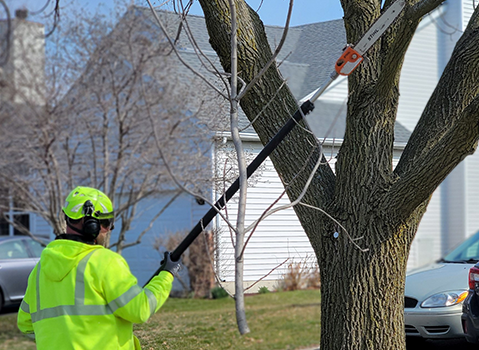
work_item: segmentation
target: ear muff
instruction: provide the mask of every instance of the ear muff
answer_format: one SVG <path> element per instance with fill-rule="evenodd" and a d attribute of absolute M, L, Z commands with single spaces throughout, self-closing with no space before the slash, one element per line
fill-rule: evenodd
<path fill-rule="evenodd" d="M 100 232 L 101 228 L 100 221 L 92 216 L 94 211 L 93 203 L 89 199 L 84 203 L 83 208 L 84 217 L 83 228 L 82 233 L 86 236 L 96 239 Z"/>
<path fill-rule="evenodd" d="M 99 220 L 93 217 L 89 217 L 85 216 L 84 218 L 83 227 L 83 234 L 86 236 L 93 237 L 91 238 L 96 239 L 100 232 L 101 228 Z"/>

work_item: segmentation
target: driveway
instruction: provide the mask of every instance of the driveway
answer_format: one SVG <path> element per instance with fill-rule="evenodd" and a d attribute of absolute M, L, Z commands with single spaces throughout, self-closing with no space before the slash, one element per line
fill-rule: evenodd
<path fill-rule="evenodd" d="M 432 341 L 432 340 L 412 342 L 408 342 L 406 348 L 408 350 L 461 350 L 478 349 L 477 345 L 471 344 L 466 341 L 467 340 L 461 339 L 454 339 L 452 340 L 436 340 Z"/>
<path fill-rule="evenodd" d="M 455 339 L 451 340 L 440 340 L 432 341 L 430 340 L 424 341 L 408 342 L 407 345 L 406 350 L 466 350 L 470 350 L 474 349 L 477 350 L 478 348 L 476 345 L 468 343 L 463 339 Z M 315 347 L 316 348 L 312 348 L 302 349 L 303 350 L 321 350 Z"/>

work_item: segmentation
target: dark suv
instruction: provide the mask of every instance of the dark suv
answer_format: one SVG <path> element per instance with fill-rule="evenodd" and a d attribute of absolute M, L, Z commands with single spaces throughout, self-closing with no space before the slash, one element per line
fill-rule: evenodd
<path fill-rule="evenodd" d="M 467 341 L 471 343 L 479 343 L 479 262 L 476 265 L 469 269 L 469 292 L 463 304 L 463 313 L 461 318 L 462 322 L 462 325 Z"/>

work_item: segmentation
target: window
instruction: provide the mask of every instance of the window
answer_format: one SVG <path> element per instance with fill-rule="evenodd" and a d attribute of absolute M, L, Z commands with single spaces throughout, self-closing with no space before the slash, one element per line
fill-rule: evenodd
<path fill-rule="evenodd" d="M 14 217 L 14 221 L 15 223 L 24 227 L 27 229 L 30 229 L 30 215 L 28 214 L 14 214 L 13 217 Z M 0 235 L 9 235 L 10 233 L 10 225 L 7 220 L 2 217 L 0 217 Z M 14 228 L 13 233 L 14 231 L 14 235 L 20 235 L 24 234 L 17 228 Z M 9 217 L 8 213 L 7 215 L 6 213 L 7 218 Z"/>
<path fill-rule="evenodd" d="M 9 235 L 9 225 L 7 221 L 2 217 L 0 217 L 0 235 Z"/>
<path fill-rule="evenodd" d="M 12 259 L 29 258 L 28 252 L 27 252 L 26 248 L 21 240 L 16 240 L 14 241 L 7 241 L 1 244 L 0 245 L 0 259 Z"/>
<path fill-rule="evenodd" d="M 33 255 L 33 257 L 39 258 L 44 248 L 44 246 L 42 246 L 42 244 L 32 239 L 28 239 L 26 242 L 30 250 Z"/>

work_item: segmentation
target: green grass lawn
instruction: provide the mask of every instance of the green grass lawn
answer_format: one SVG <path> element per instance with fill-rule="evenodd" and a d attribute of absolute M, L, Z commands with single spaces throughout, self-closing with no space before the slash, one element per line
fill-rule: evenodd
<path fill-rule="evenodd" d="M 160 311 L 145 324 L 135 325 L 135 334 L 140 340 L 143 350 L 161 349 L 168 350 L 218 350 L 222 349 L 279 350 L 289 350 L 298 349 L 319 344 L 320 328 L 320 292 L 315 290 L 284 292 L 260 294 L 246 297 L 247 320 L 251 333 L 241 337 L 236 326 L 234 301 L 229 298 L 213 300 L 199 299 L 182 299 L 170 298 Z M 35 350 L 35 344 L 22 337 L 16 328 L 16 315 L 12 314 L 0 315 L 0 350 Z"/>

